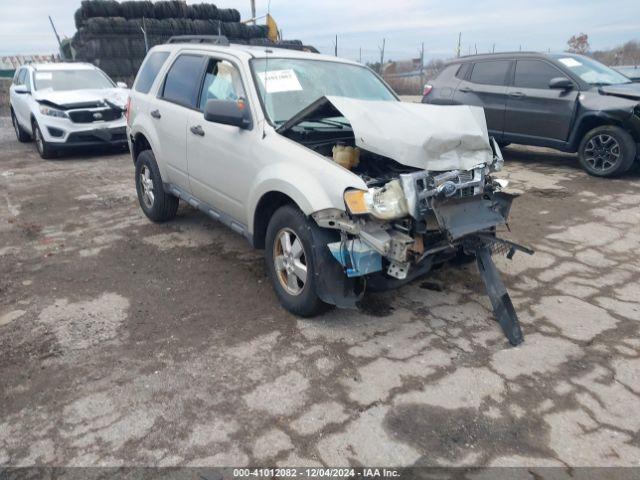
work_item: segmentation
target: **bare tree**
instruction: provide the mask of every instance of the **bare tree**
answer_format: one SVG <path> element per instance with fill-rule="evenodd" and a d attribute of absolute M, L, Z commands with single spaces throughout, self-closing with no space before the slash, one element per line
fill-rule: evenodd
<path fill-rule="evenodd" d="M 573 35 L 567 42 L 568 47 L 568 51 L 572 53 L 582 54 L 586 54 L 589 50 L 590 47 L 587 34 L 581 32 L 581 33 L 577 35 Z"/>

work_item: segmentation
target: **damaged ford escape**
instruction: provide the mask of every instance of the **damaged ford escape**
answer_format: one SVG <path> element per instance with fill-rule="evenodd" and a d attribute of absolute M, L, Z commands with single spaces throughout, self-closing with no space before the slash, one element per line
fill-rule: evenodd
<path fill-rule="evenodd" d="M 502 167 L 503 160 L 497 144 L 489 138 L 482 108 L 466 106 L 448 107 L 403 103 L 373 71 L 355 62 L 298 51 L 229 44 L 225 37 L 177 37 L 149 51 L 134 84 L 128 106 L 128 137 L 135 166 L 135 182 L 141 210 L 154 222 L 163 222 L 175 217 L 180 198 L 243 235 L 257 248 L 264 249 L 268 272 L 282 306 L 298 316 L 314 316 L 328 304 L 352 308 L 368 288 L 380 290 L 397 287 L 427 273 L 433 266 L 459 255 L 476 262 L 496 317 L 509 341 L 516 346 L 523 338 L 515 311 L 491 257 L 501 252 L 511 258 L 518 249 L 530 254 L 532 250 L 497 237 L 496 228 L 506 224 L 513 197 L 501 190 L 505 183 L 492 175 Z"/>

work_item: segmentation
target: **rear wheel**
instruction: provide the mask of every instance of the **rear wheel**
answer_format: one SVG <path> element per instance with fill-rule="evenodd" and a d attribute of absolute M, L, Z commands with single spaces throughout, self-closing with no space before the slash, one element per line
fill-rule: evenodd
<path fill-rule="evenodd" d="M 175 217 L 179 204 L 179 199 L 165 191 L 162 179 L 152 150 L 145 150 L 138 155 L 136 163 L 135 176 L 136 190 L 140 206 L 147 217 L 151 220 L 158 223 L 164 222 L 170 220 Z"/>
<path fill-rule="evenodd" d="M 25 143 L 31 141 L 31 136 L 20 126 L 14 112 L 11 108 L 11 118 L 13 127 L 16 134 L 17 140 L 22 143 Z"/>
<path fill-rule="evenodd" d="M 311 239 L 311 228 L 318 228 L 294 206 L 286 205 L 277 210 L 274 214 L 269 223 L 266 234 L 265 257 L 269 274 L 277 295 L 282 305 L 293 314 L 304 317 L 311 317 L 321 312 L 326 306 L 317 295 L 316 284 L 314 258 Z"/>
<path fill-rule="evenodd" d="M 631 135 L 620 127 L 612 126 L 602 126 L 593 129 L 586 134 L 581 142 L 579 149 L 579 159 L 582 166 L 589 174 L 602 177 L 610 177 L 623 174 L 631 168 L 636 155 L 636 145 Z"/>
<path fill-rule="evenodd" d="M 48 159 L 53 158 L 56 154 L 55 150 L 43 137 L 39 126 L 34 119 L 32 126 L 33 135 L 37 150 L 40 155 L 42 159 Z"/>

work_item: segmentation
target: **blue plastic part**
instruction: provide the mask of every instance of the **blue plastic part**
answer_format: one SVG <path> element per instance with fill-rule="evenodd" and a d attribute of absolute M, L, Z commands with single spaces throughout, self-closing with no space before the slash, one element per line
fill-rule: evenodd
<path fill-rule="evenodd" d="M 372 249 L 358 239 L 352 239 L 345 242 L 334 242 L 328 244 L 329 249 L 334 257 L 345 269 L 346 273 L 349 278 L 362 276 L 382 270 L 382 256 L 376 251 Z"/>

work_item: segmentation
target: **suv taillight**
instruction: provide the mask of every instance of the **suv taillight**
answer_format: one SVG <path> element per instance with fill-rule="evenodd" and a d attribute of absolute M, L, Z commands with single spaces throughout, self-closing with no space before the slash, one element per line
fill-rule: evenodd
<path fill-rule="evenodd" d="M 432 90 L 433 89 L 432 85 L 426 84 L 424 87 L 423 92 L 423 96 L 427 96 Z"/>
<path fill-rule="evenodd" d="M 129 120 L 130 122 L 130 117 L 131 101 L 131 97 L 129 96 L 127 100 L 127 103 L 125 109 L 125 117 L 128 125 L 130 125 Z"/>

